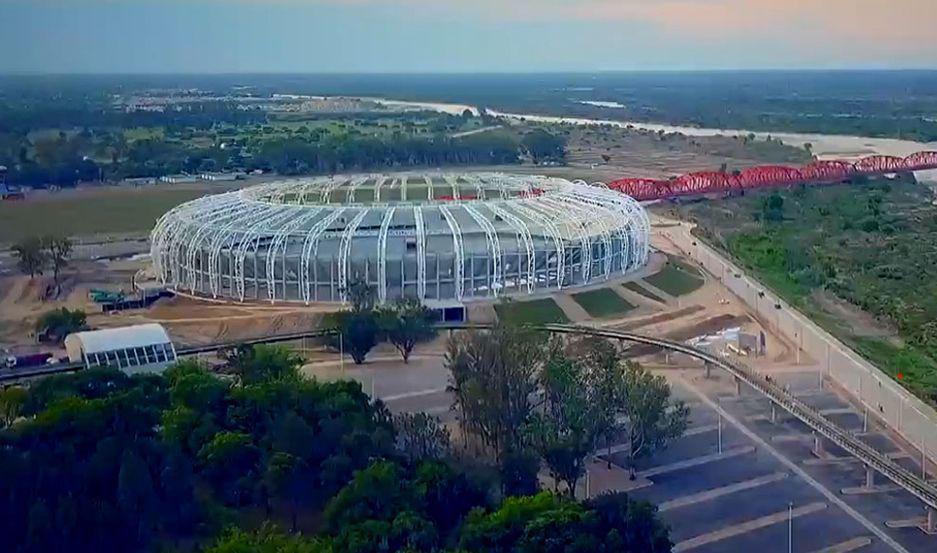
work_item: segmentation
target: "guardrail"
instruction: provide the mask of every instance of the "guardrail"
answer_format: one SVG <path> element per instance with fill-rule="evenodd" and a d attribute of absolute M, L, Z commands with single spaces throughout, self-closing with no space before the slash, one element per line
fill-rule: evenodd
<path fill-rule="evenodd" d="M 555 333 L 585 335 L 645 344 L 684 354 L 722 369 L 760 393 L 825 438 L 916 497 L 931 509 L 937 510 L 937 488 L 904 468 L 827 419 L 817 411 L 782 388 L 746 367 L 715 356 L 707 352 L 685 344 L 623 331 L 562 324 L 543 324 L 535 328 Z M 220 343 L 177 349 L 177 356 L 188 356 L 211 352 L 244 344 L 267 344 L 321 337 L 335 333 L 329 329 L 278 335 L 237 342 Z M 77 371 L 84 367 L 80 363 L 42 367 L 34 371 L 1 376 L 0 382 Z M 487 324 L 445 323 L 436 326 L 442 330 L 490 329 L 493 325 Z"/>

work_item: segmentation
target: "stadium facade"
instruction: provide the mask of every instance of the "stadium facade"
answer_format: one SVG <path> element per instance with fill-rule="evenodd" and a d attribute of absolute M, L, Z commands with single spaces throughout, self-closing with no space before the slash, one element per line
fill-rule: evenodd
<path fill-rule="evenodd" d="M 157 223 L 151 235 L 151 254 L 157 279 L 176 291 L 215 298 L 301 302 L 344 301 L 343 292 L 351 281 L 364 280 L 375 287 L 380 302 L 408 296 L 423 300 L 464 301 L 533 293 L 594 283 L 634 271 L 646 264 L 649 250 L 649 222 L 645 210 L 633 199 L 607 187 L 546 177 L 487 173 L 465 174 L 433 174 L 349 175 L 279 181 L 197 199 L 170 210 Z"/>

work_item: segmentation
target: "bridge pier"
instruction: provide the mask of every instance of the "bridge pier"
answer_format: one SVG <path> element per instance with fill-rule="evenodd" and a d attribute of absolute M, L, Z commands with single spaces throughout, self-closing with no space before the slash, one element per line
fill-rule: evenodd
<path fill-rule="evenodd" d="M 711 376 L 711 372 L 712 364 L 709 362 L 704 362 L 705 374 L 705 378 L 710 380 Z"/>
<path fill-rule="evenodd" d="M 742 381 L 739 377 L 735 377 L 735 388 L 736 394 L 737 396 L 741 396 L 742 392 Z"/>
<path fill-rule="evenodd" d="M 773 402 L 771 402 L 771 406 L 770 421 L 773 424 L 777 424 L 778 415 L 777 410 L 777 404 Z"/>
<path fill-rule="evenodd" d="M 871 466 L 866 465 L 866 469 L 865 488 L 873 488 L 875 479 L 875 471 Z"/>
<path fill-rule="evenodd" d="M 814 446 L 812 452 L 816 457 L 821 458 L 825 458 L 828 454 L 825 447 L 825 439 L 820 435 L 814 432 Z"/>
<path fill-rule="evenodd" d="M 927 507 L 926 510 L 927 511 L 926 518 L 924 525 L 924 530 L 926 534 L 932 535 L 937 534 L 937 510 L 931 507 Z"/>

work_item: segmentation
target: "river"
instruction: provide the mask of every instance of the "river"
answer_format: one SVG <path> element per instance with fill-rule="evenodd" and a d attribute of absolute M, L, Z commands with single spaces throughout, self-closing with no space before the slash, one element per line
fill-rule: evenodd
<path fill-rule="evenodd" d="M 775 132 L 758 132 L 736 129 L 717 129 L 626 121 L 501 112 L 488 109 L 491 115 L 508 119 L 522 120 L 556 124 L 587 125 L 608 125 L 618 127 L 631 127 L 655 132 L 680 133 L 687 136 L 742 136 L 751 134 L 760 139 L 771 137 L 800 149 L 809 143 L 815 156 L 819 159 L 837 159 L 854 160 L 864 156 L 877 154 L 903 157 L 916 152 L 927 150 L 937 150 L 937 142 L 925 143 L 901 139 L 805 133 Z M 418 109 L 453 114 L 462 114 L 466 109 L 477 115 L 479 111 L 476 107 L 464 104 L 433 102 L 416 102 L 375 98 L 360 98 L 395 107 Z M 916 172 L 917 179 L 937 182 L 937 170 Z"/>

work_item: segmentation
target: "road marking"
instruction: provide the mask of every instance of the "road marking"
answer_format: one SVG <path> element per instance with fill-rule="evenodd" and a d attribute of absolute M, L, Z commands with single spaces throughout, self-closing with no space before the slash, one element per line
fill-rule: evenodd
<path fill-rule="evenodd" d="M 703 425 L 693 428 L 686 430 L 683 435 L 684 437 L 688 436 L 692 436 L 706 433 L 718 430 L 719 426 L 718 424 L 712 424 L 708 425 Z"/>
<path fill-rule="evenodd" d="M 826 509 L 828 505 L 822 501 L 809 504 L 789 510 L 785 509 L 775 513 L 726 527 L 676 543 L 672 550 L 675 553 L 686 551 L 753 531 L 782 522 L 787 521 L 789 517 L 796 518 Z"/>
<path fill-rule="evenodd" d="M 416 391 L 381 397 L 379 398 L 385 403 L 399 400 L 436 394 L 446 391 L 448 389 L 444 387 L 440 388 L 427 389 Z"/>
<path fill-rule="evenodd" d="M 694 393 L 704 403 L 719 414 L 730 424 L 734 426 L 751 440 L 774 457 L 791 471 L 807 482 L 830 501 L 858 522 L 883 542 L 899 553 L 910 553 L 909 551 L 877 526 L 812 477 L 796 463 L 783 455 L 775 448 L 743 424 L 692 384 L 684 378 L 679 379 L 686 388 Z"/>
<path fill-rule="evenodd" d="M 895 484 L 882 484 L 880 485 L 847 487 L 840 490 L 843 495 L 865 495 L 898 491 L 902 489 L 901 487 Z"/>
<path fill-rule="evenodd" d="M 606 456 L 627 451 L 631 448 L 628 442 L 608 447 L 604 447 L 596 450 L 596 455 L 602 455 Z M 718 424 L 714 424 L 710 425 L 703 425 L 686 430 L 681 437 L 692 436 L 714 431 L 718 430 Z"/>
<path fill-rule="evenodd" d="M 720 453 L 709 454 L 647 469 L 638 473 L 638 476 L 646 478 L 697 466 L 734 457 L 751 453 L 755 451 L 755 446 L 740 446 L 735 448 L 727 449 Z"/>
<path fill-rule="evenodd" d="M 788 442 L 812 442 L 814 437 L 804 434 L 783 434 L 779 435 L 771 436 L 770 440 L 777 443 Z"/>
<path fill-rule="evenodd" d="M 784 471 L 775 473 L 717 488 L 698 493 L 676 498 L 662 503 L 658 506 L 658 510 L 662 512 L 711 500 L 731 494 L 755 488 L 787 478 L 790 475 Z"/>
<path fill-rule="evenodd" d="M 845 541 L 813 552 L 811 553 L 847 553 L 869 545 L 872 543 L 872 539 L 866 536 L 862 536 Z"/>
<path fill-rule="evenodd" d="M 840 415 L 851 414 L 858 415 L 853 408 L 844 407 L 842 408 L 830 408 L 818 410 L 820 414 L 825 416 L 834 415 Z"/>

